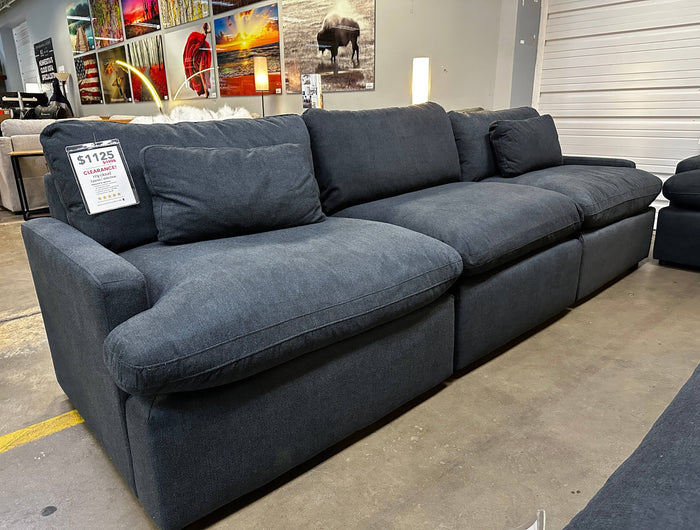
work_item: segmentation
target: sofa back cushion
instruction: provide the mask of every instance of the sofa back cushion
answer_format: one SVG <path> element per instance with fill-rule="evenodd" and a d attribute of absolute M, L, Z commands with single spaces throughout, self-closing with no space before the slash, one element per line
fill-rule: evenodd
<path fill-rule="evenodd" d="M 152 195 L 155 219 L 159 240 L 168 243 L 184 243 L 216 238 L 248 234 L 314 223 L 324 220 L 308 147 L 295 144 L 278 145 L 249 148 L 211 148 L 160 146 L 148 146 L 141 151 L 142 163 L 147 184 Z"/>
<path fill-rule="evenodd" d="M 72 120 L 60 121 L 48 126 L 42 133 L 41 140 L 60 204 L 49 204 L 56 214 L 67 219 L 68 223 L 113 251 L 118 252 L 157 240 L 157 231 L 153 211 L 151 195 L 145 181 L 140 155 L 141 148 L 151 145 L 167 145 L 183 147 L 234 147 L 245 148 L 276 145 L 286 143 L 298 144 L 309 150 L 309 136 L 300 116 L 288 115 L 257 119 L 237 119 L 201 122 L 184 122 L 173 124 L 126 124 L 114 122 L 88 122 Z M 119 139 L 140 200 L 138 205 L 93 215 L 87 214 L 65 150 L 66 146 L 106 140 Z"/>
<path fill-rule="evenodd" d="M 538 112 L 530 107 L 520 107 L 516 108 L 493 111 L 460 112 L 452 111 L 448 114 L 451 121 L 459 156 L 462 181 L 476 181 L 497 175 L 499 172 L 491 145 L 489 134 L 489 128 L 491 123 L 498 120 L 520 120 L 539 116 Z"/>
<path fill-rule="evenodd" d="M 502 177 L 514 177 L 534 170 L 563 165 L 563 157 L 556 127 L 550 114 L 521 120 L 499 120 L 492 123 L 489 129 L 490 138 L 497 166 Z"/>
<path fill-rule="evenodd" d="M 319 183 L 323 208 L 329 215 L 349 206 L 459 180 L 459 160 L 449 120 L 443 108 L 433 102 L 414 106 L 360 111 L 330 111 L 310 108 L 302 116 L 310 134 L 316 177 Z"/>

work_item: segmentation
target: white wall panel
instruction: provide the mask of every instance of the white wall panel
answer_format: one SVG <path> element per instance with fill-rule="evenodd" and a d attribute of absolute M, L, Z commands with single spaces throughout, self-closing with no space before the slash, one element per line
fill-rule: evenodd
<path fill-rule="evenodd" d="M 540 112 L 550 114 L 555 118 L 564 154 L 631 158 L 641 168 L 665 178 L 674 173 L 676 164 L 682 159 L 700 152 L 700 0 L 549 0 L 543 7 L 543 20 L 533 102 Z M 661 206 L 666 202 L 661 196 L 656 206 Z"/>

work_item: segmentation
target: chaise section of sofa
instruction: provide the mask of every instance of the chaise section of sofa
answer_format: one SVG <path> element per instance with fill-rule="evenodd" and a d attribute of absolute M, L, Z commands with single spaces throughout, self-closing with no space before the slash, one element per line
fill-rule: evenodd
<path fill-rule="evenodd" d="M 569 197 L 578 207 L 583 217 L 582 232 L 580 236 L 583 253 L 577 299 L 583 299 L 633 266 L 648 255 L 655 212 L 649 207 L 661 190 L 660 178 L 635 168 L 635 164 L 628 160 L 562 156 L 554 123 L 549 116 L 540 116 L 536 110 L 529 107 L 496 111 L 454 112 L 449 113 L 458 147 L 461 167 L 461 180 L 469 182 L 483 182 L 529 186 L 552 191 Z M 480 165 L 475 165 L 474 160 L 482 161 Z"/>
<path fill-rule="evenodd" d="M 164 528 L 180 528 L 266 483 L 440 383 L 452 373 L 454 342 L 454 300 L 449 290 L 462 271 L 462 258 L 450 245 L 402 227 L 365 220 L 326 217 L 321 212 L 307 130 L 298 115 L 262 119 L 156 125 L 64 122 L 51 125 L 41 137 L 51 173 L 46 179 L 53 217 L 25 222 L 22 229 L 58 381 L 156 524 Z M 140 199 L 139 205 L 88 216 L 65 154 L 65 147 L 95 140 L 119 139 Z"/>
<path fill-rule="evenodd" d="M 462 257 L 464 272 L 454 289 L 457 315 L 455 368 L 463 368 L 558 313 L 574 302 L 581 258 L 580 244 L 577 239 L 581 225 L 581 217 L 575 202 L 562 194 L 532 187 L 490 183 L 460 182 L 460 159 L 450 120 L 443 108 L 434 103 L 409 107 L 356 112 L 310 109 L 302 115 L 310 133 L 316 171 L 325 211 L 335 216 L 367 219 L 398 225 L 436 238 L 455 248 Z"/>

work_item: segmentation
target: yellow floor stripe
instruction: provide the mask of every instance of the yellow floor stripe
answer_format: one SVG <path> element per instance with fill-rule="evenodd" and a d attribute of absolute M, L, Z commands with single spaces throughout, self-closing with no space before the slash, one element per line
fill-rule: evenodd
<path fill-rule="evenodd" d="M 71 411 L 58 416 L 5 435 L 0 437 L 0 454 L 29 442 L 37 440 L 83 422 L 85 422 L 75 409 Z"/>

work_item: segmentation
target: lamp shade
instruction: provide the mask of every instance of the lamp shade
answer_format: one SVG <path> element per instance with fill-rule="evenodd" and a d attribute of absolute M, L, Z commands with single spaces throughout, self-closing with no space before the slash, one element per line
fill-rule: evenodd
<path fill-rule="evenodd" d="M 255 87 L 256 91 L 269 91 L 269 82 L 267 61 L 266 57 L 257 56 L 253 58 L 254 73 L 255 81 Z"/>
<path fill-rule="evenodd" d="M 66 72 L 57 72 L 53 75 L 61 82 L 66 82 L 70 76 L 70 73 Z"/>
<path fill-rule="evenodd" d="M 428 57 L 417 57 L 413 59 L 412 82 L 412 104 L 418 104 L 423 103 L 428 101 L 430 96 L 430 62 Z"/>

